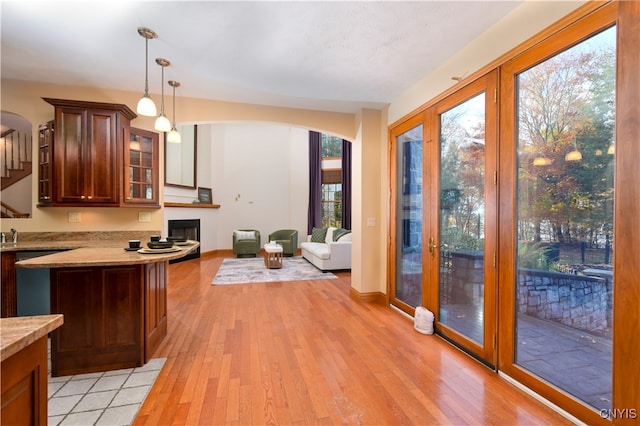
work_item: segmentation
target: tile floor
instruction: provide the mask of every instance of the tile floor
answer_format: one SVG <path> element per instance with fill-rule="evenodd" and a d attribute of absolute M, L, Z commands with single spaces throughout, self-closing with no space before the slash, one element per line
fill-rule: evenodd
<path fill-rule="evenodd" d="M 165 363 L 166 358 L 151 359 L 143 367 L 104 372 L 58 377 L 49 377 L 48 392 L 48 426 L 63 425 L 107 425 L 111 426 L 122 425 L 131 425 L 138 411 Z"/>

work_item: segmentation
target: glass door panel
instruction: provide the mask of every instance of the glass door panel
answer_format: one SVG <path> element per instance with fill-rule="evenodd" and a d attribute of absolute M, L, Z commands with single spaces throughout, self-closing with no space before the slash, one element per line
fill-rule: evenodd
<path fill-rule="evenodd" d="M 612 290 L 614 283 L 613 258 L 613 199 L 614 194 L 616 29 L 610 28 L 551 58 L 517 75 L 517 241 L 515 362 L 523 368 L 599 410 L 611 408 L 612 352 Z"/>
<path fill-rule="evenodd" d="M 439 272 L 439 322 L 481 346 L 484 342 L 484 286 L 485 178 L 485 95 L 482 93 L 440 115 L 440 181 Z"/>
<path fill-rule="evenodd" d="M 397 188 L 396 212 L 398 220 L 396 220 L 396 270 L 394 299 L 414 308 L 422 305 L 422 279 L 423 275 L 422 248 L 423 210 L 423 126 L 419 125 L 401 134 L 396 139 L 397 145 L 397 174 L 396 178 Z"/>

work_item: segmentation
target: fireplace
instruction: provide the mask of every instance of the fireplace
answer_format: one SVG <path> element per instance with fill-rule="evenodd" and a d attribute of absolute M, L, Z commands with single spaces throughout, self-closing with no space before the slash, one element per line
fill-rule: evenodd
<path fill-rule="evenodd" d="M 200 241 L 200 219 L 182 219 L 178 220 L 168 220 L 168 236 L 173 237 L 183 236 L 190 240 Z M 174 263 L 196 258 L 200 258 L 200 246 L 195 251 L 184 257 L 170 261 L 170 263 Z"/>

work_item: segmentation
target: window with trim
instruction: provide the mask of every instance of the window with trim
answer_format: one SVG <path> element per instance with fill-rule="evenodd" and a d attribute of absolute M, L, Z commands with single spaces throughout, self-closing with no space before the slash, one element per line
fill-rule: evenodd
<path fill-rule="evenodd" d="M 342 149 L 342 139 L 338 137 L 325 134 L 321 134 L 322 156 L 322 223 L 323 227 L 342 227 L 342 171 L 341 167 Z"/>

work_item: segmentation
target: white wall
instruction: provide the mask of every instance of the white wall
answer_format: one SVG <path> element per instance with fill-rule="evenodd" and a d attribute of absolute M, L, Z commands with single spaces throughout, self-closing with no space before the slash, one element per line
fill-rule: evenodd
<path fill-rule="evenodd" d="M 212 188 L 213 203 L 222 205 L 219 209 L 183 208 L 165 208 L 165 233 L 167 220 L 201 218 L 201 252 L 232 248 L 232 230 L 237 229 L 258 229 L 261 233 L 263 243 L 267 242 L 268 234 L 278 229 L 298 229 L 299 241 L 306 236 L 308 197 L 308 130 L 289 126 L 261 123 L 230 123 L 198 124 L 198 180 L 197 185 Z M 169 187 L 165 187 L 165 201 L 190 202 L 197 196 L 195 191 Z"/>
<path fill-rule="evenodd" d="M 492 27 L 475 39 L 437 69 L 409 88 L 402 94 L 391 102 L 388 112 L 389 123 L 393 123 L 438 95 L 460 83 L 452 80 L 452 76 L 466 77 L 490 63 L 585 3 L 585 0 L 548 1 L 527 0 L 520 5 Z"/>

